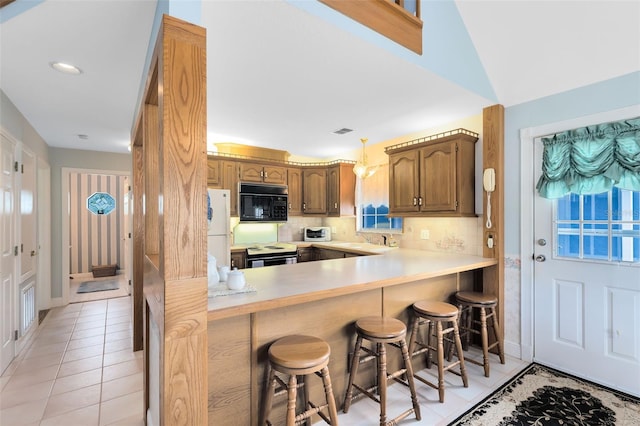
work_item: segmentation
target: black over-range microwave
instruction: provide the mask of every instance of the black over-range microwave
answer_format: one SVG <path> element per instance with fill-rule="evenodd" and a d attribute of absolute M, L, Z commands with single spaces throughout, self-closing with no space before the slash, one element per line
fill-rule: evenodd
<path fill-rule="evenodd" d="M 258 184 L 250 183 L 239 183 L 239 195 L 238 199 L 239 207 L 239 218 L 241 222 L 286 222 L 288 217 L 288 187 L 284 185 Z"/>

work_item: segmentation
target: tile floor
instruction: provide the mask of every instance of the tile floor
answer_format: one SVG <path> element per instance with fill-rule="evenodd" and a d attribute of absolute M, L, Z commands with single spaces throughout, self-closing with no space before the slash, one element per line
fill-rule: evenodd
<path fill-rule="evenodd" d="M 143 426 L 143 372 L 142 351 L 131 352 L 131 335 L 130 297 L 112 299 L 71 304 L 65 307 L 52 309 L 38 329 L 30 346 L 19 355 L 0 378 L 0 426 L 28 425 L 101 426 Z M 439 403 L 436 390 L 418 381 L 416 385 L 421 408 L 422 420 L 418 423 L 412 416 L 400 423 L 408 425 L 447 425 L 487 396 L 526 366 L 526 362 L 508 356 L 504 366 L 492 358 L 490 378 L 484 377 L 482 367 L 467 362 L 469 388 L 464 388 L 459 377 L 450 373 L 446 373 L 445 403 Z M 344 426 L 376 425 L 379 421 L 378 405 L 366 398 L 354 402 L 348 414 L 339 412 L 339 423 Z M 388 416 L 393 417 L 411 406 L 407 387 L 396 384 L 388 389 Z M 482 353 L 473 347 L 467 355 L 480 360 Z M 422 370 L 419 374 L 434 374 L 436 369 Z"/>
<path fill-rule="evenodd" d="M 445 400 L 443 404 L 438 401 L 438 391 L 419 381 L 415 381 L 417 394 L 421 410 L 421 421 L 417 422 L 414 415 L 408 417 L 398 424 L 405 425 L 425 425 L 444 426 L 449 424 L 457 418 L 493 392 L 528 365 L 529 363 L 506 355 L 505 365 L 500 364 L 497 356 L 491 355 L 491 372 L 489 378 L 485 377 L 483 367 L 470 363 L 465 363 L 468 379 L 468 387 L 464 388 L 460 377 L 451 373 L 445 373 Z M 379 405 L 367 398 L 363 398 L 353 403 L 347 414 L 338 411 L 339 425 L 344 426 L 352 426 L 375 425 L 379 424 Z M 408 387 L 399 384 L 395 384 L 389 388 L 387 398 L 387 421 L 412 407 Z M 432 382 L 437 383 L 437 369 L 434 365 L 430 370 L 422 370 L 417 373 L 427 378 Z M 482 360 L 481 350 L 471 347 L 464 357 L 472 357 L 477 360 Z"/>
<path fill-rule="evenodd" d="M 143 366 L 142 351 L 133 352 L 131 342 L 131 308 L 129 296 L 111 299 L 70 304 L 65 307 L 51 309 L 38 329 L 32 342 L 10 365 L 0 378 L 0 426 L 31 425 L 99 426 L 108 425 L 132 426 L 143 425 Z"/>

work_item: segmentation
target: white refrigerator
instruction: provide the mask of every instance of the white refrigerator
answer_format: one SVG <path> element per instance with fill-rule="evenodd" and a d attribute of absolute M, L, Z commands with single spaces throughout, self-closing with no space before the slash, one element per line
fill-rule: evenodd
<path fill-rule="evenodd" d="M 230 191 L 225 189 L 207 189 L 208 198 L 207 196 L 208 252 L 215 257 L 217 266 L 230 266 Z"/>

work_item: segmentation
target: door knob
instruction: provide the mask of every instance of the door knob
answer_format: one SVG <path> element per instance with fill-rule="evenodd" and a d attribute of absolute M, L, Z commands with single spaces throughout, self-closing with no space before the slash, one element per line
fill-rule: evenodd
<path fill-rule="evenodd" d="M 537 241 L 540 246 L 546 246 L 547 243 L 545 239 L 540 239 Z"/>
<path fill-rule="evenodd" d="M 543 255 L 539 255 L 535 257 L 535 260 L 538 262 L 544 262 L 546 259 L 547 258 Z"/>

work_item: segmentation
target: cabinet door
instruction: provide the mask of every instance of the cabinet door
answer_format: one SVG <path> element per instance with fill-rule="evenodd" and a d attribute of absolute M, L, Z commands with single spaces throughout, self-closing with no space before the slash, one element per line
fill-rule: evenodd
<path fill-rule="evenodd" d="M 239 269 L 244 269 L 246 266 L 246 257 L 245 252 L 232 252 L 231 255 L 231 268 L 236 267 Z"/>
<path fill-rule="evenodd" d="M 284 185 L 287 181 L 287 170 L 285 167 L 269 166 L 263 166 L 263 181 L 266 183 L 276 184 L 280 184 Z"/>
<path fill-rule="evenodd" d="M 263 166 L 259 164 L 241 162 L 238 164 L 239 172 L 239 177 L 241 182 L 252 182 L 259 183 L 263 182 Z"/>
<path fill-rule="evenodd" d="M 345 253 L 341 251 L 321 248 L 316 248 L 316 260 L 321 260 L 338 259 L 345 258 Z"/>
<path fill-rule="evenodd" d="M 390 213 L 400 213 L 415 212 L 419 211 L 418 198 L 420 194 L 419 187 L 419 154 L 417 150 L 411 150 L 403 152 L 391 154 L 389 158 L 389 201 Z"/>
<path fill-rule="evenodd" d="M 327 214 L 326 178 L 326 168 L 311 168 L 303 170 L 303 214 Z"/>
<path fill-rule="evenodd" d="M 209 157 L 207 161 L 207 186 L 214 188 L 221 188 L 222 183 L 221 180 L 221 160 L 212 158 Z"/>
<path fill-rule="evenodd" d="M 221 163 L 221 170 L 222 188 L 230 190 L 230 216 L 238 216 L 238 170 L 236 162 L 224 160 Z"/>
<path fill-rule="evenodd" d="M 297 216 L 302 215 L 302 170 L 299 168 L 288 168 L 287 171 L 288 198 L 289 208 L 288 214 L 291 216 Z"/>
<path fill-rule="evenodd" d="M 327 169 L 327 197 L 328 201 L 327 210 L 330 216 L 340 216 L 340 170 L 339 166 L 332 166 Z"/>
<path fill-rule="evenodd" d="M 307 247 L 309 248 L 304 247 L 306 248 L 298 248 L 298 256 L 297 263 L 313 261 L 314 259 L 314 254 L 313 250 L 315 250 L 311 247 Z"/>
<path fill-rule="evenodd" d="M 456 193 L 457 184 L 456 179 L 456 142 L 443 142 L 420 149 L 421 157 L 421 178 L 420 182 L 422 203 L 421 210 L 427 212 L 433 211 L 446 212 L 455 211 L 457 206 Z"/>

